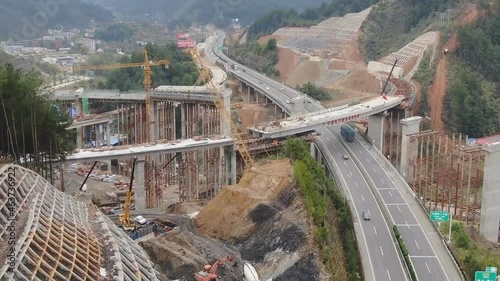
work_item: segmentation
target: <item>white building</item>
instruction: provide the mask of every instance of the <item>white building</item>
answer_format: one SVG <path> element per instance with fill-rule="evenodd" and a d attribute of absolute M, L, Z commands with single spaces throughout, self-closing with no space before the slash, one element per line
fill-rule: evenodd
<path fill-rule="evenodd" d="M 96 52 L 96 41 L 92 39 L 86 38 L 82 38 L 77 40 L 76 39 L 76 43 L 81 44 L 88 49 L 90 53 L 92 53 Z"/>

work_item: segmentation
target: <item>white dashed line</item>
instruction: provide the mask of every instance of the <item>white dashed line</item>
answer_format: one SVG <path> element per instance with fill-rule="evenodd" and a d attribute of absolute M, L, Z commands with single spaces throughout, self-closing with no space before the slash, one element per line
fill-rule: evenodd
<path fill-rule="evenodd" d="M 416 245 L 419 250 L 420 250 L 419 244 L 418 244 L 416 240 L 414 240 Z"/>
<path fill-rule="evenodd" d="M 357 182 L 355 182 L 356 187 L 359 188 L 359 184 L 358 186 Z"/>
<path fill-rule="evenodd" d="M 382 180 L 384 179 L 380 179 L 381 183 L 384 184 L 386 183 Z"/>
<path fill-rule="evenodd" d="M 400 205 L 396 205 L 399 211 L 400 213 L 401 211 L 401 210 L 399 206 Z"/>
<path fill-rule="evenodd" d="M 425 264 L 429 273 L 431 273 L 431 271 L 427 263 L 425 261 Z"/>
<path fill-rule="evenodd" d="M 388 192 L 391 197 L 393 197 L 392 193 L 389 191 Z"/>
<path fill-rule="evenodd" d="M 349 171 L 350 176 L 352 177 L 353 175 L 351 171 Z"/>
<path fill-rule="evenodd" d="M 381 246 L 380 247 L 379 245 L 382 256 L 384 256 L 384 254 L 383 250 Z"/>
<path fill-rule="evenodd" d="M 378 235 L 376 229 L 374 225 L 373 227 L 375 235 Z"/>
<path fill-rule="evenodd" d="M 392 280 L 388 269 L 387 268 L 387 272 L 389 280 L 390 281 Z"/>
<path fill-rule="evenodd" d="M 364 197 L 363 196 L 362 194 L 361 196 L 362 200 L 365 201 Z"/>

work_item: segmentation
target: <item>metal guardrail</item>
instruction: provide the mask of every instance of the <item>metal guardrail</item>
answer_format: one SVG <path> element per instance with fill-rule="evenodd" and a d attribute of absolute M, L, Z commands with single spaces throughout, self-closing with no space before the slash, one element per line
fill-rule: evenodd
<path fill-rule="evenodd" d="M 405 271 L 410 281 L 411 279 L 410 269 L 407 264 L 405 259 L 393 228 L 395 224 L 384 205 L 382 199 L 380 195 L 376 189 L 375 184 L 359 160 L 350 148 L 335 134 L 333 134 L 334 136 L 344 148 L 348 153 L 351 157 L 367 182 L 369 187 L 371 190 L 387 222 L 390 222 L 389 228 L 391 231 L 391 236 L 394 243 L 397 247 L 397 252 L 401 260 L 404 265 Z M 414 267 L 410 260 L 412 267 Z"/>
<path fill-rule="evenodd" d="M 397 171 L 389 160 L 377 149 L 375 149 L 376 153 L 383 159 L 386 164 L 394 169 L 396 173 L 398 178 L 403 182 L 406 188 L 410 193 L 422 209 L 427 215 L 427 217 L 430 217 L 430 214 L 414 192 L 413 191 L 408 184 L 401 174 Z M 448 253 L 454 262 L 457 271 L 460 272 L 461 278 L 462 281 L 469 281 L 465 273 L 461 267 L 459 266 L 458 259 L 455 255 L 450 247 L 446 241 L 446 240 L 439 229 L 436 224 L 431 222 L 431 223 L 441 238 L 441 242 L 445 245 Z"/>
<path fill-rule="evenodd" d="M 333 179 L 340 192 L 343 196 L 349 208 L 348 209 L 354 224 L 355 212 L 355 208 L 353 202 L 349 199 L 347 195 L 348 193 L 347 188 L 343 182 L 339 179 L 341 178 L 339 172 L 336 168 L 330 166 L 330 163 L 333 163 L 333 159 L 331 159 L 331 155 L 328 155 L 329 161 L 325 161 L 327 169 L 333 174 Z M 363 264 L 363 260 L 361 256 L 360 245 L 361 241 L 359 239 L 358 235 L 365 235 L 355 231 L 357 226 L 354 226 L 355 234 L 354 236 L 357 248 L 358 248 L 358 258 L 360 265 L 363 270 L 361 272 L 361 280 L 365 280 L 365 275 L 364 271 L 366 266 Z M 327 159 L 326 155 L 322 152 L 327 150 L 324 144 L 321 140 L 318 140 L 312 144 L 317 146 L 318 150 L 325 159 Z M 366 250 L 368 251 L 368 247 Z"/>

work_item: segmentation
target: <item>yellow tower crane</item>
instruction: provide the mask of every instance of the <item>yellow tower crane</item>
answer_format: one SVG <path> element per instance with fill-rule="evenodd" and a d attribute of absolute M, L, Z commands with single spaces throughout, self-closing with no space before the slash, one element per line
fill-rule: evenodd
<path fill-rule="evenodd" d="M 210 87 L 215 98 L 215 104 L 223 119 L 230 124 L 231 128 L 231 134 L 234 139 L 236 139 L 240 154 L 247 167 L 251 167 L 254 163 L 254 161 L 246 144 L 243 140 L 241 135 L 238 131 L 238 129 L 231 116 L 224 104 L 223 98 L 221 96 L 219 91 L 212 81 L 210 73 L 208 69 L 203 65 L 202 60 L 197 50 L 192 48 L 186 50 L 193 58 L 194 61 L 197 66 L 199 74 L 206 85 Z"/>
<path fill-rule="evenodd" d="M 163 66 L 167 69 L 171 62 L 167 60 L 150 61 L 148 57 L 148 53 L 146 49 L 144 51 L 144 62 L 136 63 L 129 63 L 106 65 L 82 66 L 73 66 L 73 72 L 92 70 L 103 70 L 127 68 L 141 67 L 144 74 L 144 78 L 143 82 L 146 93 L 146 133 L 146 141 L 150 142 L 154 141 L 152 125 L 153 121 L 151 109 L 151 96 L 152 82 L 151 77 L 152 73 L 151 66 Z M 127 193 L 127 201 L 124 207 L 124 213 L 120 215 L 120 224 L 127 230 L 134 227 L 130 215 L 131 199 L 132 191 L 130 187 Z M 146 156 L 146 164 L 151 164 L 151 156 Z M 134 161 L 134 167 L 135 165 L 135 159 Z"/>
<path fill-rule="evenodd" d="M 143 71 L 144 75 L 144 82 L 143 82 L 146 93 L 146 112 L 147 134 L 147 142 L 152 142 L 153 140 L 151 125 L 153 124 L 152 120 L 151 111 L 151 97 L 150 95 L 152 86 L 152 82 L 151 77 L 152 73 L 151 66 L 158 66 L 162 65 L 167 69 L 171 61 L 166 60 L 152 61 L 148 60 L 148 53 L 145 48 L 144 53 L 145 58 L 144 62 L 136 63 L 128 63 L 120 64 L 104 65 L 82 66 L 73 66 L 73 72 L 92 70 L 106 70 L 113 69 L 128 68 L 141 67 Z"/>

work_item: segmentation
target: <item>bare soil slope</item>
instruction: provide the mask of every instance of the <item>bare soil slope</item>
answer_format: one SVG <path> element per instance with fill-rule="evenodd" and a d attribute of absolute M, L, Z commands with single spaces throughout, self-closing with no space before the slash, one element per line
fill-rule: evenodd
<path fill-rule="evenodd" d="M 280 73 L 280 81 L 284 82 L 288 79 L 293 72 L 298 63 L 300 59 L 300 55 L 297 54 L 293 51 L 287 48 L 279 48 L 279 61 L 277 65 L 275 67 Z"/>
<path fill-rule="evenodd" d="M 249 215 L 252 210 L 261 202 L 269 202 L 276 198 L 285 188 L 290 187 L 292 182 L 291 165 L 288 160 L 285 159 L 254 166 L 251 170 L 245 173 L 237 185 L 225 187 L 220 194 L 207 204 L 200 212 L 194 220 L 194 224 L 200 232 L 209 236 L 223 240 L 232 241 L 249 235 L 255 227 Z"/>
<path fill-rule="evenodd" d="M 248 127 L 250 127 L 254 125 L 263 123 L 268 122 L 270 118 L 269 119 L 270 114 L 269 109 L 263 105 L 259 104 L 243 104 L 241 108 L 237 110 L 237 112 L 241 122 L 240 126 L 241 132 L 246 132 Z"/>

